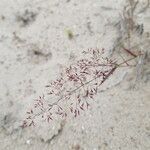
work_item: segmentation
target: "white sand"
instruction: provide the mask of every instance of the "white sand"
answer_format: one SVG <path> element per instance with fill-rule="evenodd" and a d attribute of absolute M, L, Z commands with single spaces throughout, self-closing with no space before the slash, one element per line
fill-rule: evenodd
<path fill-rule="evenodd" d="M 28 108 L 32 107 L 33 99 L 45 92 L 45 86 L 51 79 L 55 79 L 59 73 L 61 67 L 73 62 L 80 58 L 81 51 L 90 48 L 105 48 L 110 56 L 114 52 L 117 57 L 120 58 L 118 54 L 120 48 L 116 48 L 120 41 L 127 47 L 133 47 L 135 52 L 141 51 L 149 53 L 150 43 L 150 7 L 147 0 L 139 0 L 136 6 L 131 20 L 127 12 L 131 10 L 131 6 L 128 0 L 49 0 L 0 0 L 0 150 L 150 150 L 150 57 L 145 58 L 145 65 L 140 68 L 140 63 L 137 68 L 133 68 L 127 69 L 123 68 L 114 74 L 110 81 L 105 84 L 104 91 L 97 95 L 89 110 L 85 111 L 77 119 L 69 118 L 65 121 L 56 119 L 50 125 L 43 123 L 33 128 L 27 128 L 22 130 L 19 126 L 23 119 Z M 128 36 L 128 28 L 132 23 L 132 19 L 134 28 L 131 32 L 130 41 L 124 39 Z M 73 34 L 73 39 L 68 39 L 67 33 L 71 31 Z M 38 51 L 42 53 L 38 57 L 34 52 Z M 135 6 L 134 0 L 130 0 Z"/>

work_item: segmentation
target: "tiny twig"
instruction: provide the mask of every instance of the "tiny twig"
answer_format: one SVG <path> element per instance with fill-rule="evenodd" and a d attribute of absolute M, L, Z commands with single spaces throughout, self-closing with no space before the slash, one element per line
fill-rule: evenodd
<path fill-rule="evenodd" d="M 137 57 L 137 55 L 130 51 L 130 50 L 123 47 L 124 50 L 131 55 L 135 57 Z"/>

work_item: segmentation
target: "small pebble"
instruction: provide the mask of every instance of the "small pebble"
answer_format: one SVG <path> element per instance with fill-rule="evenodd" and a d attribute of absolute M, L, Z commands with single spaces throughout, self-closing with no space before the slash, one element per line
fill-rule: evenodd
<path fill-rule="evenodd" d="M 26 143 L 28 145 L 32 144 L 31 143 L 31 140 L 27 140 Z"/>

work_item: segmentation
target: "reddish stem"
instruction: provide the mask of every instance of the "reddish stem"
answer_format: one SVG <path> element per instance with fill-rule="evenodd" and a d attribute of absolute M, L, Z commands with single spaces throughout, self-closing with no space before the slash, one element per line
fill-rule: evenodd
<path fill-rule="evenodd" d="M 137 57 L 137 55 L 130 51 L 130 50 L 123 47 L 124 50 L 131 55 L 135 57 Z"/>

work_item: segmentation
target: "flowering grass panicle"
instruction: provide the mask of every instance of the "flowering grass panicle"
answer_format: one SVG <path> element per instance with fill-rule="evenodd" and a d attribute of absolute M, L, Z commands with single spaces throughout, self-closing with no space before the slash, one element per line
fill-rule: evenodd
<path fill-rule="evenodd" d="M 70 65 L 70 66 L 65 68 L 56 80 L 50 82 L 50 84 L 46 85 L 47 90 L 48 92 L 42 96 L 40 96 L 36 99 L 34 101 L 34 106 L 30 110 L 26 112 L 26 117 L 23 123 L 22 127 L 33 126 L 35 125 L 38 120 L 43 120 L 47 122 L 51 122 L 56 116 L 63 118 L 67 117 L 70 113 L 71 114 L 75 117 L 77 117 L 83 111 L 89 108 L 90 102 L 92 100 L 94 100 L 94 96 L 98 93 L 99 89 L 104 82 L 112 75 L 117 68 L 123 66 L 121 65 L 125 65 L 129 66 L 127 62 L 132 60 L 133 59 L 138 56 L 126 49 L 126 53 L 127 52 L 133 56 L 133 57 L 120 63 L 117 63 L 117 61 L 107 57 L 106 58 L 105 49 L 88 49 L 87 51 L 83 51 L 83 58 L 79 60 L 75 63 Z"/>

